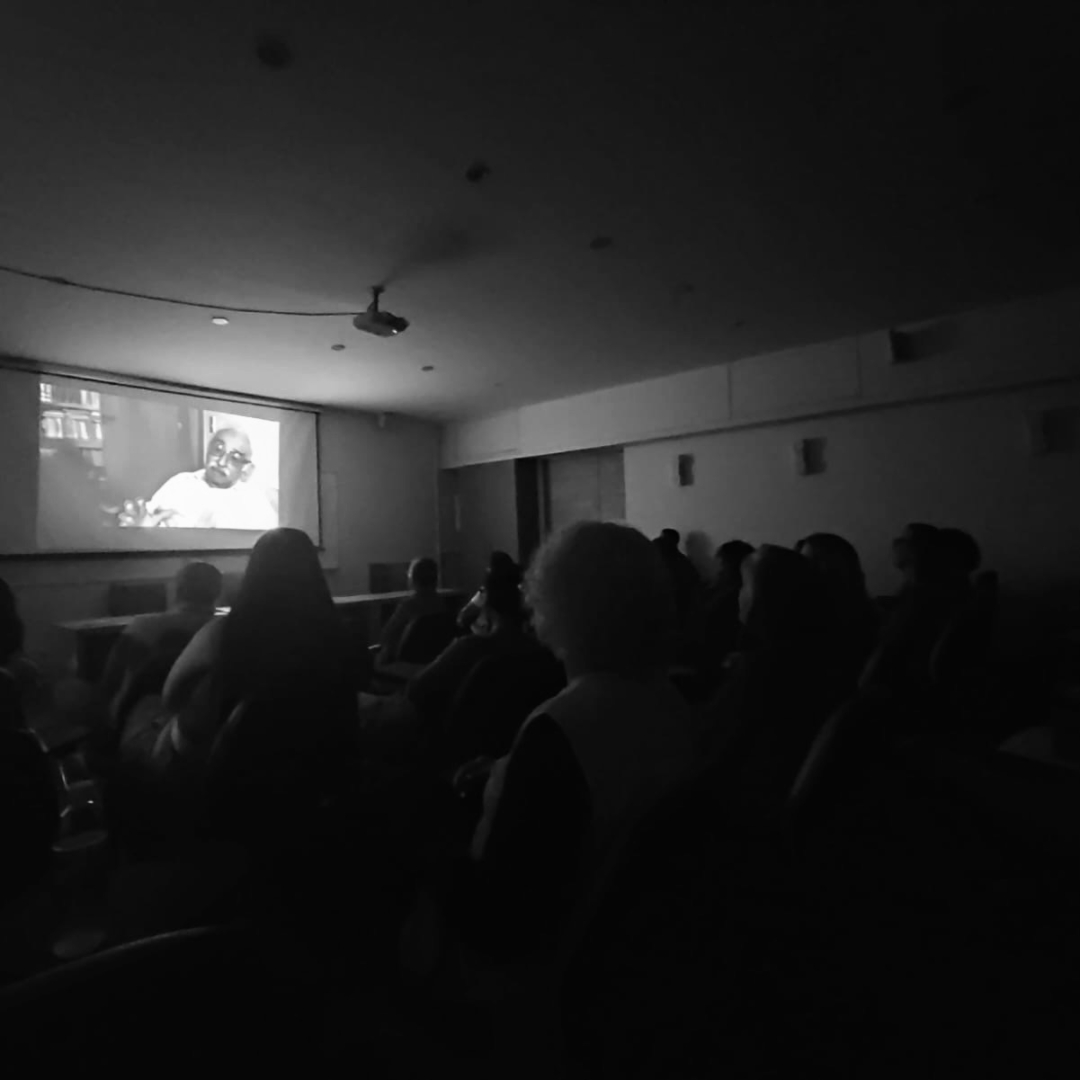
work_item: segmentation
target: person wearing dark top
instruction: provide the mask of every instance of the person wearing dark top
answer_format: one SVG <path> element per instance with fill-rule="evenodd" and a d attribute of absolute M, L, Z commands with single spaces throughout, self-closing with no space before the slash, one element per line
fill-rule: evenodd
<path fill-rule="evenodd" d="M 0 578 L 0 730 L 15 730 L 23 726 L 22 689 L 18 660 L 23 647 L 24 627 L 18 609 L 16 597 L 6 581 Z"/>
<path fill-rule="evenodd" d="M 714 768 L 723 768 L 737 804 L 766 813 L 778 812 L 816 734 L 832 711 L 854 687 L 854 680 L 837 652 L 834 621 L 822 579 L 808 560 L 788 549 L 764 545 L 744 562 L 740 607 L 743 632 L 732 676 L 706 710 L 709 721 L 706 749 Z"/>
<path fill-rule="evenodd" d="M 677 617 L 680 621 L 686 618 L 694 604 L 701 585 L 701 578 L 690 559 L 680 549 L 681 537 L 677 530 L 665 528 L 653 542 L 663 561 L 669 575 L 675 599 Z"/>
<path fill-rule="evenodd" d="M 924 579 L 935 574 L 941 557 L 941 546 L 939 542 L 939 530 L 934 526 L 923 523 L 910 523 L 892 543 L 893 563 L 902 576 L 901 592 L 919 578 Z"/>
<path fill-rule="evenodd" d="M 493 570 L 488 573 L 481 591 L 480 613 L 484 630 L 455 640 L 431 663 L 410 680 L 404 696 L 427 723 L 435 722 L 445 713 L 465 679 L 480 662 L 492 656 L 515 656 L 542 652 L 542 646 L 524 632 L 525 612 L 519 584 L 512 575 Z"/>
<path fill-rule="evenodd" d="M 735 539 L 722 544 L 716 552 L 717 575 L 706 591 L 689 636 L 690 644 L 687 654 L 688 661 L 700 671 L 711 673 L 714 684 L 724 660 L 736 647 L 741 627 L 739 616 L 739 595 L 742 584 L 742 563 L 755 550 L 749 543 Z"/>
<path fill-rule="evenodd" d="M 671 584 L 657 550 L 636 529 L 610 523 L 581 522 L 549 538 L 537 554 L 527 576 L 526 594 L 536 620 L 537 634 L 564 663 L 569 681 L 566 689 L 534 710 L 506 756 L 486 765 L 482 816 L 473 836 L 470 861 L 461 865 L 447 906 L 459 938 L 482 955 L 500 961 L 528 957 L 549 956 L 575 898 L 599 884 L 635 824 L 666 792 L 692 772 L 699 731 L 693 714 L 664 674 L 673 639 L 674 617 Z"/>
<path fill-rule="evenodd" d="M 223 579 L 220 571 L 210 563 L 196 561 L 185 565 L 177 575 L 175 583 L 175 604 L 169 611 L 136 615 L 112 647 L 99 686 L 99 691 L 107 705 L 112 722 L 121 725 L 126 718 L 125 711 L 136 703 L 134 697 L 148 673 L 164 664 L 171 664 L 198 630 L 213 618 Z M 145 692 L 159 693 L 168 671 L 165 667 L 155 685 L 146 686 Z"/>
<path fill-rule="evenodd" d="M 897 692 L 920 694 L 927 690 L 930 656 L 945 627 L 966 601 L 970 592 L 970 583 L 957 560 L 955 540 L 942 539 L 942 530 L 921 523 L 908 526 L 894 544 L 895 562 L 904 575 L 904 583 L 882 629 L 878 648 L 870 659 L 860 681 L 862 686 L 886 686 Z"/>
<path fill-rule="evenodd" d="M 484 604 L 483 594 L 487 582 L 493 578 L 503 579 L 512 582 L 516 588 L 521 585 L 523 574 L 519 565 L 504 551 L 497 550 L 492 552 L 484 581 L 478 590 L 462 608 L 457 617 L 458 626 L 464 630 L 471 630 L 480 618 Z"/>
<path fill-rule="evenodd" d="M 283 528 L 266 532 L 254 547 L 235 602 L 227 615 L 210 621 L 198 631 L 172 668 L 163 690 L 163 723 L 153 725 L 149 738 L 148 765 L 156 775 L 186 783 L 200 780 L 215 741 L 236 705 L 253 697 L 263 702 L 288 701 L 296 711 L 296 742 L 311 747 L 351 747 L 356 737 L 356 701 L 347 635 L 329 591 L 314 545 L 306 534 L 297 529 Z"/>
<path fill-rule="evenodd" d="M 849 541 L 835 534 L 815 533 L 799 541 L 795 548 L 796 552 L 809 560 L 821 574 L 834 620 L 838 648 L 842 651 L 854 677 L 858 677 L 876 645 L 879 628 L 878 616 L 866 588 L 865 577 L 857 551 Z"/>
<path fill-rule="evenodd" d="M 391 664 L 396 658 L 398 648 L 409 624 L 421 616 L 440 613 L 445 610 L 445 604 L 438 592 L 439 574 L 438 563 L 432 558 L 426 557 L 413 560 L 409 567 L 408 576 L 412 595 L 399 602 L 382 632 L 379 651 L 376 658 L 376 665 Z"/>
<path fill-rule="evenodd" d="M 950 572 L 958 579 L 970 581 L 971 577 L 979 570 L 982 562 L 982 554 L 979 545 L 969 533 L 956 528 L 941 528 L 938 533 L 938 539 L 943 551 L 943 557 Z"/>

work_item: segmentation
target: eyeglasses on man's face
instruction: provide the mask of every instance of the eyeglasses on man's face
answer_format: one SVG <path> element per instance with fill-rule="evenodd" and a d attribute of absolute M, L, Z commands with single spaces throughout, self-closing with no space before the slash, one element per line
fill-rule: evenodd
<path fill-rule="evenodd" d="M 237 450 L 229 450 L 219 442 L 212 442 L 209 447 L 207 453 L 207 462 L 223 462 L 238 468 L 241 468 L 249 464 L 251 459 Z"/>

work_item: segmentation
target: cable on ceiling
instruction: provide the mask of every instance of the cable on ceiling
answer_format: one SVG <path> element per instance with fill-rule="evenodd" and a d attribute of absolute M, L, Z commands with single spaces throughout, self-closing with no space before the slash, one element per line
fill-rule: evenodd
<path fill-rule="evenodd" d="M 304 311 L 234 306 L 176 298 L 78 282 L 62 276 L 39 273 L 16 267 L 0 264 L 0 272 L 24 278 L 87 291 L 187 307 L 242 314 L 322 318 L 354 316 L 356 311 Z"/>

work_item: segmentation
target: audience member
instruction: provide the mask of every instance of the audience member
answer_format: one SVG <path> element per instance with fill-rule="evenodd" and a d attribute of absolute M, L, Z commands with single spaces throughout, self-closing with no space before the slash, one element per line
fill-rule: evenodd
<path fill-rule="evenodd" d="M 941 548 L 938 542 L 939 531 L 936 527 L 923 523 L 910 523 L 893 542 L 893 563 L 902 576 L 901 592 L 918 580 L 925 580 L 936 576 L 941 557 Z"/>
<path fill-rule="evenodd" d="M 821 575 L 825 586 L 837 637 L 837 646 L 855 677 L 861 672 L 876 645 L 879 627 L 877 614 L 866 587 L 865 577 L 857 551 L 849 541 L 835 534 L 815 533 L 799 541 L 794 550 L 811 561 Z"/>
<path fill-rule="evenodd" d="M 23 647 L 24 629 L 18 610 L 16 598 L 6 581 L 0 578 L 0 730 L 11 730 L 21 727 L 23 722 L 20 684 L 15 665 Z"/>
<path fill-rule="evenodd" d="M 879 645 L 863 673 L 862 684 L 887 686 L 898 692 L 922 693 L 928 686 L 930 656 L 944 629 L 966 601 L 970 592 L 970 583 L 964 569 L 970 564 L 971 548 L 964 541 L 958 544 L 955 538 L 942 541 L 942 530 L 922 524 L 910 525 L 894 543 L 896 562 L 904 576 L 904 584 L 882 630 Z"/>
<path fill-rule="evenodd" d="M 741 628 L 739 613 L 739 595 L 742 585 L 742 564 L 755 549 L 743 540 L 731 540 L 721 545 L 716 552 L 717 573 L 715 578 L 706 591 L 687 637 L 686 660 L 704 677 L 709 686 L 715 686 L 725 658 L 736 648 Z"/>
<path fill-rule="evenodd" d="M 301 530 L 282 528 L 265 533 L 254 547 L 235 602 L 227 616 L 209 621 L 196 633 L 173 667 L 163 688 L 163 709 L 155 720 L 130 733 L 136 718 L 131 719 L 126 743 L 139 755 L 148 757 L 153 771 L 179 779 L 198 777 L 227 718 L 239 703 L 256 695 L 261 701 L 286 700 L 305 709 L 297 718 L 298 734 L 306 744 L 351 744 L 355 731 L 355 696 L 347 640 L 311 540 Z"/>
<path fill-rule="evenodd" d="M 982 554 L 979 545 L 969 533 L 956 528 L 941 528 L 938 533 L 938 541 L 942 551 L 942 556 L 947 568 L 946 572 L 955 576 L 958 581 L 970 583 L 971 578 L 980 568 L 982 561 Z"/>
<path fill-rule="evenodd" d="M 160 685 L 139 687 L 144 675 L 153 667 L 171 664 L 198 630 L 214 616 L 215 605 L 222 588 L 222 573 L 207 562 L 192 562 L 180 569 L 175 582 L 175 601 L 172 610 L 135 616 L 112 648 L 99 688 L 114 722 L 122 724 L 124 711 L 136 702 L 132 698 L 132 690 L 154 693 L 160 693 L 167 670 L 161 671 Z"/>
<path fill-rule="evenodd" d="M 854 680 L 836 652 L 836 626 L 823 581 L 809 560 L 787 549 L 765 545 L 743 562 L 740 607 L 743 630 L 738 658 L 730 679 L 707 709 L 710 728 L 707 739 L 709 757 L 723 770 L 736 799 L 744 806 L 771 812 L 779 808 L 817 732 L 835 706 L 854 688 Z"/>
<path fill-rule="evenodd" d="M 474 632 L 451 643 L 441 655 L 410 680 L 404 696 L 425 720 L 433 721 L 445 712 L 464 680 L 479 662 L 491 656 L 534 654 L 542 649 L 535 639 L 524 632 L 526 613 L 518 581 L 514 575 L 502 570 L 491 569 L 479 594 L 482 629 L 474 628 Z"/>
<path fill-rule="evenodd" d="M 681 538 L 678 531 L 670 528 L 665 528 L 653 542 L 663 561 L 668 573 L 675 599 L 677 618 L 681 620 L 687 616 L 692 608 L 701 584 L 700 576 L 691 561 L 680 549 Z"/>
<path fill-rule="evenodd" d="M 742 589 L 742 565 L 746 558 L 754 553 L 754 547 L 745 541 L 736 538 L 720 545 L 716 552 L 717 575 L 714 584 L 715 589 L 725 595 L 736 594 Z"/>
<path fill-rule="evenodd" d="M 445 604 L 438 593 L 439 573 L 437 562 L 431 558 L 415 558 L 410 565 L 408 573 L 412 595 L 398 604 L 383 630 L 377 661 L 378 665 L 392 663 L 396 657 L 397 651 L 406 629 L 414 620 L 422 616 L 445 611 Z"/>
<path fill-rule="evenodd" d="M 527 595 L 533 609 L 538 636 L 563 660 L 570 682 L 565 690 L 535 710 L 522 728 L 509 754 L 492 765 L 484 794 L 484 811 L 472 841 L 471 873 L 456 894 L 455 923 L 467 941 L 492 956 L 547 949 L 573 896 L 597 872 L 628 830 L 657 799 L 692 770 L 696 728 L 688 707 L 664 676 L 673 641 L 674 608 L 670 579 L 657 550 L 639 532 L 622 524 L 582 522 L 551 537 L 538 552 L 527 576 Z"/>
<path fill-rule="evenodd" d="M 521 568 L 506 552 L 497 550 L 492 552 L 484 582 L 477 591 L 463 607 L 457 617 L 458 626 L 465 630 L 472 630 L 480 622 L 478 629 L 483 629 L 484 590 L 488 582 L 494 578 L 505 579 L 512 582 L 515 588 L 520 586 L 523 576 Z"/>

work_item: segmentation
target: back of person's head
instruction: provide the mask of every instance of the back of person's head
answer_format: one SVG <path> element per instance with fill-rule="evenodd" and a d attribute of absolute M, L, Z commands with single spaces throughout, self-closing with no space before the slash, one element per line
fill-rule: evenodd
<path fill-rule="evenodd" d="M 654 544 L 633 527 L 614 523 L 580 522 L 549 537 L 536 554 L 526 576 L 527 599 L 533 613 L 537 635 L 565 661 L 571 674 L 608 671 L 630 675 L 648 673 L 666 665 L 673 639 L 675 610 L 669 574 Z"/>
<path fill-rule="evenodd" d="M 0 664 L 4 663 L 12 656 L 22 650 L 24 637 L 24 627 L 19 614 L 16 597 L 7 582 L 0 578 Z"/>
<path fill-rule="evenodd" d="M 943 576 L 942 548 L 940 542 L 940 531 L 934 526 L 923 523 L 909 523 L 893 543 L 894 564 L 910 583 L 933 583 Z"/>
<path fill-rule="evenodd" d="M 492 576 L 500 577 L 509 582 L 513 582 L 515 586 L 520 586 L 524 576 L 522 568 L 509 554 L 503 551 L 496 550 L 492 552 L 489 562 L 487 573 L 485 577 L 485 585 Z"/>
<path fill-rule="evenodd" d="M 255 545 L 236 598 L 225 623 L 220 669 L 225 705 L 229 708 L 253 692 L 272 692 L 275 686 L 312 695 L 323 691 L 332 692 L 349 678 L 344 630 L 335 608 L 313 543 L 303 530 L 281 527 L 264 534 Z"/>
<path fill-rule="evenodd" d="M 943 528 L 938 531 L 938 540 L 947 572 L 958 576 L 969 577 L 980 568 L 982 561 L 981 549 L 976 541 L 968 532 L 955 528 Z"/>
<path fill-rule="evenodd" d="M 784 644 L 802 640 L 809 644 L 816 644 L 822 632 L 830 629 L 831 619 L 825 588 L 821 576 L 809 560 L 786 548 L 770 545 L 763 545 L 742 564 L 743 585 L 740 597 L 740 616 L 751 640 L 758 645 Z"/>
<path fill-rule="evenodd" d="M 658 545 L 666 549 L 673 550 L 678 550 L 681 540 L 681 536 L 679 532 L 672 528 L 663 528 L 657 540 Z"/>
<path fill-rule="evenodd" d="M 526 612 L 519 580 L 515 576 L 504 569 L 500 570 L 490 569 L 485 577 L 483 585 L 483 607 L 498 617 L 501 624 L 508 627 L 520 626 L 526 618 Z"/>
<path fill-rule="evenodd" d="M 197 561 L 185 565 L 179 572 L 176 578 L 176 599 L 179 604 L 200 608 L 212 608 L 221 594 L 223 582 L 223 574 L 209 562 Z"/>
<path fill-rule="evenodd" d="M 716 553 L 716 558 L 720 565 L 721 569 L 730 574 L 736 574 L 740 572 L 744 560 L 754 552 L 753 546 L 746 541 L 735 539 L 721 544 Z"/>
<path fill-rule="evenodd" d="M 857 551 L 851 543 L 839 535 L 828 533 L 814 533 L 800 540 L 796 546 L 796 552 L 809 560 L 823 576 L 826 586 L 834 598 L 844 601 L 861 601 L 867 597 L 864 571 Z"/>
<path fill-rule="evenodd" d="M 413 559 L 410 565 L 408 574 L 410 583 L 415 592 L 433 592 L 438 588 L 439 574 L 438 564 L 435 559 L 428 557 Z"/>

